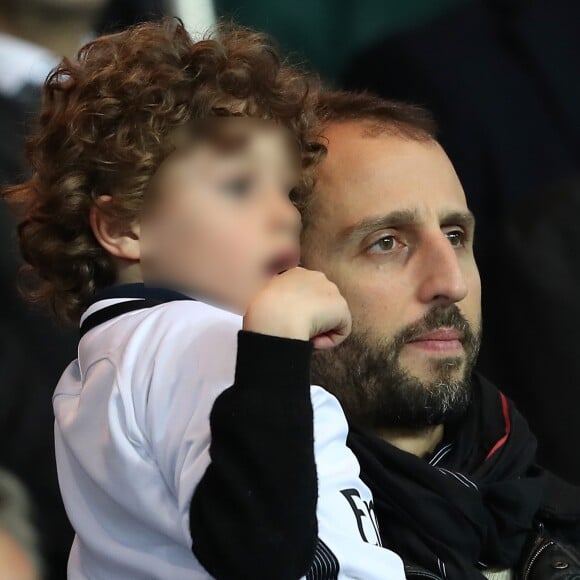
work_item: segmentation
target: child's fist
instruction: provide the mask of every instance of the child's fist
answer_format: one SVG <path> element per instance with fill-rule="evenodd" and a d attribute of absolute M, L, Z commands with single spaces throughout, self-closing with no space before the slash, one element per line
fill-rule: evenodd
<path fill-rule="evenodd" d="M 329 281 L 323 273 L 297 267 L 274 277 L 268 284 L 254 299 L 245 314 L 243 328 L 258 333 L 292 339 L 312 340 L 315 349 L 329 349 L 339 344 L 349 335 L 351 328 L 351 317 L 347 304 L 335 284 Z"/>

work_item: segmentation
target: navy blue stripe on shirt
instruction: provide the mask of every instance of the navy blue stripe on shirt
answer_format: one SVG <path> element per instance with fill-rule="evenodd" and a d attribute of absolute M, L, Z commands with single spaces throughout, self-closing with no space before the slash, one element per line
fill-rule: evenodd
<path fill-rule="evenodd" d="M 113 299 L 129 299 L 103 308 L 88 316 L 82 323 L 80 327 L 80 334 L 81 338 L 90 330 L 101 324 L 126 313 L 141 309 L 153 307 L 168 302 L 180 300 L 195 300 L 190 297 L 174 290 L 146 286 L 142 283 L 135 283 L 112 286 L 97 293 L 90 302 L 89 306 L 102 300 Z"/>
<path fill-rule="evenodd" d="M 101 300 L 119 298 L 148 299 L 155 300 L 161 303 L 179 300 L 195 300 L 189 296 L 175 290 L 160 287 L 148 286 L 143 283 L 132 283 L 112 286 L 98 292 L 94 295 L 87 305 L 87 308 L 93 304 Z"/>
<path fill-rule="evenodd" d="M 82 323 L 80 327 L 80 339 L 89 331 L 101 324 L 128 312 L 152 307 L 164 303 L 153 300 L 145 300 L 139 299 L 137 300 L 128 300 L 103 308 L 88 316 Z"/>

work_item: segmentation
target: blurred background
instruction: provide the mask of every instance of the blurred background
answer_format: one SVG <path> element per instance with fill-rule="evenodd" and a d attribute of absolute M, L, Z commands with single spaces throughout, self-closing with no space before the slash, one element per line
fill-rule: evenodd
<path fill-rule="evenodd" d="M 25 178 L 24 141 L 38 107 L 40 87 L 47 74 L 63 55 L 71 55 L 93 36 L 166 15 L 179 15 L 193 34 L 205 33 L 218 18 L 230 19 L 273 34 L 283 51 L 320 74 L 329 87 L 368 90 L 383 96 L 422 104 L 432 111 L 438 123 L 440 140 L 454 163 L 477 219 L 476 251 L 484 288 L 484 339 L 479 368 L 516 402 L 538 436 L 540 462 L 568 480 L 580 484 L 580 115 L 580 2 L 573 0 L 214 0 L 0 0 L 0 186 Z M 42 313 L 25 305 L 16 291 L 16 273 L 20 265 L 12 218 L 0 201 L 0 469 L 7 470 L 7 485 L 0 485 L 0 559 L 8 552 L 21 565 L 19 578 L 64 579 L 72 533 L 59 497 L 54 458 L 51 394 L 63 369 L 75 356 L 77 331 L 59 328 Z"/>

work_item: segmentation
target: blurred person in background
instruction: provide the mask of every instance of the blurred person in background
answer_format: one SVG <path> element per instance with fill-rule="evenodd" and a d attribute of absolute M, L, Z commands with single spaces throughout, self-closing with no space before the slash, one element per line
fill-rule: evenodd
<path fill-rule="evenodd" d="M 165 13 L 163 0 L 124 0 L 120 1 L 92 0 L 0 0 L 0 111 L 2 122 L 2 136 L 16 136 L 20 139 L 17 144 L 4 138 L 0 144 L 0 179 L 3 183 L 14 175 L 21 176 L 23 171 L 24 122 L 35 113 L 38 106 L 39 90 L 48 73 L 59 61 L 62 56 L 72 56 L 84 42 L 96 33 L 117 31 L 136 23 L 161 17 Z"/>
<path fill-rule="evenodd" d="M 569 445 L 580 441 L 580 424 L 576 418 L 580 402 L 580 314 L 577 302 L 580 291 L 580 266 L 577 256 L 580 245 L 578 175 L 580 171 L 580 71 L 580 3 L 575 0 L 474 0 L 462 3 L 436 19 L 371 45 L 353 60 L 343 79 L 347 88 L 371 90 L 381 96 L 423 104 L 433 111 L 440 128 L 439 139 L 451 158 L 468 196 L 478 224 L 477 256 L 484 283 L 483 293 L 485 338 L 479 367 L 516 401 L 539 439 L 539 457 L 542 463 L 569 480 L 580 483 L 580 454 L 569 452 Z"/>
<path fill-rule="evenodd" d="M 0 470 L 0 575 L 3 579 L 16 580 L 39 580 L 42 576 L 42 568 L 37 535 L 31 520 L 31 511 L 29 501 L 25 490 L 17 479 L 6 471 Z"/>
<path fill-rule="evenodd" d="M 4 182 L 11 177 L 22 174 L 24 133 L 23 126 L 27 114 L 36 110 L 40 87 L 49 72 L 58 62 L 60 55 L 71 55 L 75 53 L 84 38 L 91 33 L 99 13 L 104 8 L 105 0 L 0 0 L 0 112 L 2 116 L 2 143 L 0 151 L 0 178 Z"/>
<path fill-rule="evenodd" d="M 233 19 L 238 22 L 267 32 L 275 37 L 284 50 L 307 60 L 327 83 L 339 79 L 342 72 L 353 56 L 366 47 L 375 39 L 390 35 L 435 17 L 465 0 L 360 0 L 315 0 L 294 0 L 290 2 L 272 2 L 268 0 L 215 0 L 215 10 L 220 18 Z M 195 0 L 196 4 L 203 0 Z"/>
<path fill-rule="evenodd" d="M 0 200 L 0 298 L 2 305 L 2 316 L 0 328 L 0 372 L 3 378 L 0 393 L 0 466 L 14 472 L 28 488 L 34 508 L 33 513 L 40 532 L 40 541 L 49 579 L 65 578 L 68 553 L 73 535 L 64 510 L 58 487 L 54 455 L 52 397 L 53 390 L 63 368 L 76 356 L 77 334 L 58 327 L 42 313 L 25 305 L 17 289 L 17 272 L 21 264 L 14 233 L 14 222 L 4 203 Z M 116 0 L 108 2 L 104 0 L 0 0 L 0 186 L 19 180 L 25 175 L 24 146 L 27 130 L 33 123 L 39 104 L 40 87 L 47 75 L 63 55 L 73 55 L 85 40 L 99 31 L 118 29 L 136 22 L 162 15 L 161 3 L 157 0 Z"/>

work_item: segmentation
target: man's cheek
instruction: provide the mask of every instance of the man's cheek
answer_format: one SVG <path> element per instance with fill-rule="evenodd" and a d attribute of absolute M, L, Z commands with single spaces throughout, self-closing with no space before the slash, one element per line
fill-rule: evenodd
<path fill-rule="evenodd" d="M 360 277 L 355 280 L 356 284 L 351 286 L 348 290 L 348 296 L 344 295 L 351 306 L 354 315 L 358 314 L 361 318 L 378 323 L 383 324 L 394 317 L 397 309 L 394 297 L 387 294 L 385 287 L 379 284 L 365 284 L 365 277 Z"/>

